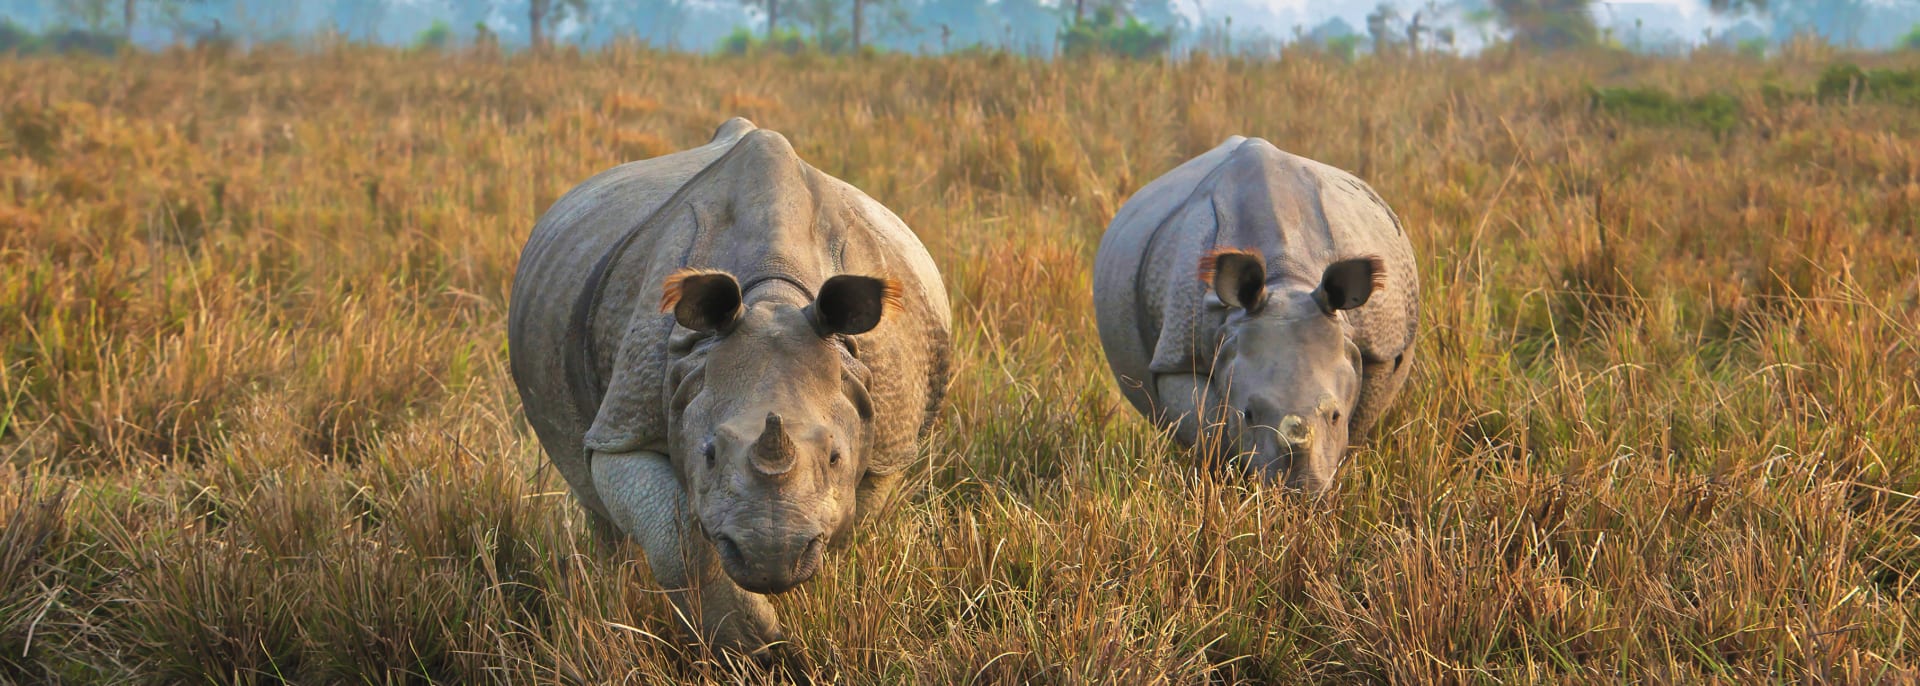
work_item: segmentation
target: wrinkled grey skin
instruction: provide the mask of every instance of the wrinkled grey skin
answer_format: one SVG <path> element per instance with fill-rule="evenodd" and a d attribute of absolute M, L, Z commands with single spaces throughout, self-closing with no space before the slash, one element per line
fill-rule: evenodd
<path fill-rule="evenodd" d="M 940 402 L 948 380 L 949 308 L 943 284 L 925 248 L 897 217 L 856 189 L 803 163 L 783 136 L 737 118 L 724 123 L 707 146 L 607 169 L 568 192 L 539 219 L 523 251 L 511 295 L 508 331 L 512 372 L 528 419 L 549 457 L 601 535 L 632 537 L 689 630 L 712 647 L 753 653 L 783 636 L 768 597 L 806 582 L 820 567 L 824 553 L 890 497 Z M 884 300 L 877 278 L 891 279 L 898 297 Z M 663 297 L 677 273 L 677 299 Z"/>
<path fill-rule="evenodd" d="M 1236 136 L 1145 186 L 1120 209 L 1103 237 L 1096 259 L 1093 289 L 1099 331 L 1109 364 L 1125 398 L 1138 410 L 1206 460 L 1235 462 L 1291 487 L 1317 493 L 1330 488 L 1351 436 L 1365 436 L 1408 378 L 1418 320 L 1415 264 L 1409 241 L 1396 216 L 1367 185 L 1343 171 L 1279 150 L 1264 140 Z M 1256 253 L 1263 259 L 1221 256 L 1213 281 L 1202 281 L 1202 260 L 1210 253 L 1231 248 Z"/>

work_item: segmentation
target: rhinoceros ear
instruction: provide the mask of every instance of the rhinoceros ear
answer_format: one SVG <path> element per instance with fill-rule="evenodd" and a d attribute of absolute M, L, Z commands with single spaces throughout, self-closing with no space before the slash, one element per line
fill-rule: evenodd
<path fill-rule="evenodd" d="M 1324 271 L 1321 285 L 1313 292 L 1313 299 L 1323 312 L 1331 316 L 1335 311 L 1355 309 L 1365 304 L 1375 290 L 1384 287 L 1386 272 L 1384 261 L 1377 257 L 1371 256 L 1344 260 L 1332 264 Z"/>
<path fill-rule="evenodd" d="M 692 330 L 706 332 L 723 332 L 731 328 L 741 312 L 742 295 L 738 282 L 731 275 L 724 272 L 687 268 L 675 272 L 664 281 L 660 310 L 673 313 L 679 325 Z"/>
<path fill-rule="evenodd" d="M 887 309 L 900 307 L 903 303 L 899 284 L 893 280 L 873 277 L 852 275 L 838 275 L 827 280 L 822 286 L 816 299 L 807 309 L 807 314 L 816 331 L 825 336 L 834 334 L 857 335 L 871 330 L 879 323 Z"/>
<path fill-rule="evenodd" d="M 1253 312 L 1258 311 L 1265 300 L 1266 267 L 1264 258 L 1256 251 L 1237 249 L 1216 249 L 1202 256 L 1199 265 L 1199 279 L 1210 285 L 1221 302 L 1229 306 Z"/>

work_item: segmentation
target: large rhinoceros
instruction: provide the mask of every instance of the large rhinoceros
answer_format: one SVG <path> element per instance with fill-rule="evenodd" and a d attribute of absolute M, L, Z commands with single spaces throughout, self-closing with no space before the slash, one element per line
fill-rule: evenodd
<path fill-rule="evenodd" d="M 1344 171 L 1281 151 L 1263 139 L 1236 136 L 1143 187 L 1116 213 L 1097 251 L 1093 288 L 1098 328 L 1109 365 L 1124 395 L 1135 408 L 1210 463 L 1239 463 L 1291 487 L 1317 493 L 1329 488 L 1347 447 L 1349 432 L 1364 436 L 1407 379 L 1418 322 L 1417 278 L 1411 245 L 1397 217 L 1369 186 Z"/>
<path fill-rule="evenodd" d="M 508 330 L 511 370 L 529 421 L 553 463 L 602 535 L 627 535 L 640 544 L 656 582 L 668 590 L 685 628 L 712 647 L 754 653 L 783 635 L 768 598 L 809 580 L 825 552 L 893 492 L 939 406 L 949 377 L 950 311 L 942 281 L 923 245 L 897 216 L 855 188 L 804 163 L 783 136 L 736 117 L 723 124 L 705 146 L 605 170 L 565 194 L 539 219 L 523 251 L 512 289 Z"/>

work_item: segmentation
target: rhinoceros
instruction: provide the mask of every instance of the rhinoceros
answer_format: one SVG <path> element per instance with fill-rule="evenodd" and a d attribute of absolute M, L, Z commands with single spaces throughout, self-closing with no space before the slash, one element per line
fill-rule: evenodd
<path fill-rule="evenodd" d="M 1093 292 L 1098 331 L 1111 371 L 1127 401 L 1179 444 L 1213 464 L 1233 464 L 1295 489 L 1319 494 L 1331 486 L 1352 435 L 1365 436 L 1408 379 L 1419 320 L 1414 254 L 1400 220 L 1368 185 L 1344 171 L 1280 150 L 1264 139 L 1235 136 L 1144 186 L 1119 209 L 1103 236 L 1096 257 Z"/>
<path fill-rule="evenodd" d="M 768 597 L 806 583 L 859 520 L 889 500 L 937 411 L 949 379 L 950 310 L 941 276 L 918 237 L 893 213 L 855 188 L 806 164 L 782 135 L 737 117 L 722 124 L 706 145 L 605 170 L 567 192 L 539 218 L 523 250 L 511 290 L 508 331 L 511 371 L 527 417 L 548 457 L 600 535 L 637 541 L 656 582 L 667 590 L 685 639 L 715 649 L 757 654 L 784 635 Z"/>

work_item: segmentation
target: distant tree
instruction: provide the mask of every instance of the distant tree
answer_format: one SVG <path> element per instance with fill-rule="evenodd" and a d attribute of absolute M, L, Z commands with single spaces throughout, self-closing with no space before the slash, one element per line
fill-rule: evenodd
<path fill-rule="evenodd" d="M 337 0 L 333 8 L 334 21 L 343 33 L 350 36 L 356 27 L 363 32 L 363 39 L 369 42 L 379 42 L 379 29 L 384 17 L 388 0 Z"/>
<path fill-rule="evenodd" d="M 1860 31 L 1868 22 L 1873 4 L 1870 0 L 1772 0 L 1768 2 L 1750 2 L 1736 8 L 1762 12 L 1771 20 L 1775 39 L 1785 40 L 1798 33 L 1812 32 L 1838 43 L 1853 43 L 1858 40 Z"/>
<path fill-rule="evenodd" d="M 1728 15 L 1761 14 L 1772 21 L 1775 39 L 1784 40 L 1803 32 L 1812 32 L 1833 41 L 1851 43 L 1857 40 L 1859 31 L 1868 19 L 1872 0 L 1707 0 L 1707 7 L 1715 13 Z"/>
<path fill-rule="evenodd" d="M 865 0 L 850 0 L 851 8 L 851 48 L 857 53 L 861 47 L 865 22 L 863 10 L 866 4 Z"/>
<path fill-rule="evenodd" d="M 557 24 L 571 14 L 577 14 L 583 17 L 588 13 L 588 0 L 528 0 L 529 33 L 532 46 L 536 49 L 543 49 L 547 46 L 546 29 L 547 23 Z"/>
<path fill-rule="evenodd" d="M 994 15 L 991 20 L 994 38 L 1000 41 L 1006 49 L 1024 52 L 1036 52 L 1044 50 L 1046 45 L 1057 39 L 1056 29 L 1062 19 L 1058 7 L 1038 0 L 999 0 L 991 5 Z"/>
<path fill-rule="evenodd" d="M 821 49 L 830 51 L 837 50 L 847 39 L 844 31 L 839 29 L 840 15 L 840 0 L 796 0 L 787 4 L 791 22 L 801 27 L 811 36 L 812 43 Z"/>
<path fill-rule="evenodd" d="M 176 15 L 184 4 L 202 4 L 206 0 L 120 0 L 122 7 L 122 25 L 125 31 L 130 35 L 136 22 L 137 7 L 143 5 Z"/>
<path fill-rule="evenodd" d="M 108 30 L 109 18 L 117 8 L 120 17 L 120 30 L 129 36 L 138 20 L 141 8 L 177 17 L 185 5 L 204 4 L 207 0 L 61 0 L 55 3 L 56 16 L 69 21 L 76 20 L 91 31 Z"/>
<path fill-rule="evenodd" d="M 741 0 L 746 6 L 763 11 L 766 15 L 766 35 L 768 40 L 772 40 L 775 36 L 778 25 L 780 5 L 780 0 Z"/>
<path fill-rule="evenodd" d="M 1391 24 L 1399 19 L 1398 9 L 1382 1 L 1366 18 L 1368 32 L 1372 38 L 1374 55 L 1382 55 L 1388 52 L 1394 40 Z"/>
<path fill-rule="evenodd" d="M 1427 43 L 1429 50 L 1438 50 L 1443 46 L 1448 49 L 1454 48 L 1457 28 L 1454 23 L 1469 19 L 1472 12 L 1482 8 L 1481 3 L 1474 0 L 1449 0 L 1445 2 L 1438 0 L 1428 0 L 1425 5 L 1417 10 L 1404 28 L 1411 52 L 1419 53 L 1423 41 Z"/>
<path fill-rule="evenodd" d="M 923 27 L 937 27 L 941 52 L 960 45 L 976 44 L 994 39 L 996 32 L 997 7 L 983 0 L 925 0 L 914 5 L 912 22 Z"/>
<path fill-rule="evenodd" d="M 69 0 L 56 6 L 56 16 L 63 21 L 76 21 L 91 31 L 100 31 L 105 28 L 109 14 L 109 0 Z"/>
<path fill-rule="evenodd" d="M 1597 40 L 1598 31 L 1590 11 L 1591 0 L 1494 0 L 1493 4 L 1502 24 L 1512 32 L 1514 43 L 1540 49 L 1558 49 L 1591 44 Z"/>
<path fill-rule="evenodd" d="M 1186 16 L 1178 11 L 1172 0 L 1133 0 L 1130 9 L 1130 15 L 1145 24 L 1159 28 L 1173 34 L 1185 33 L 1191 25 Z"/>
<path fill-rule="evenodd" d="M 1171 34 L 1165 29 L 1156 29 L 1130 16 L 1122 23 L 1118 18 L 1118 13 L 1111 7 L 1101 7 L 1095 12 L 1093 21 L 1073 23 L 1064 28 L 1059 35 L 1062 51 L 1070 56 L 1100 53 L 1123 57 L 1146 58 L 1165 54 L 1170 46 Z"/>
<path fill-rule="evenodd" d="M 450 17 L 449 24 L 456 26 L 475 26 L 478 41 L 478 26 L 488 26 L 487 33 L 492 34 L 495 28 L 487 23 L 493 16 L 498 0 L 455 0 L 448 3 Z"/>
<path fill-rule="evenodd" d="M 691 9 L 688 2 L 681 0 L 593 0 L 590 13 L 594 18 L 588 34 L 607 38 L 625 34 L 634 35 L 650 41 L 672 44 L 682 37 Z"/>
<path fill-rule="evenodd" d="M 1088 0 L 1074 0 L 1074 11 L 1073 22 L 1078 23 L 1086 21 L 1086 12 L 1090 9 L 1096 13 L 1104 10 L 1110 12 L 1114 17 L 1123 18 L 1135 17 L 1130 0 L 1092 0 L 1092 4 L 1088 5 Z"/>
<path fill-rule="evenodd" d="M 1169 34 L 1185 28 L 1189 22 L 1175 7 L 1172 0 L 1093 0 L 1090 7 L 1085 0 L 1076 0 L 1073 24 L 1089 21 L 1085 14 L 1089 8 L 1097 15 L 1090 20 L 1094 22 L 1112 21 L 1116 24 L 1131 22 L 1158 29 Z M 1107 13 L 1107 19 L 1103 19 L 1098 15 L 1102 12 Z"/>
<path fill-rule="evenodd" d="M 912 27 L 911 14 L 900 0 L 849 0 L 851 7 L 850 31 L 851 35 L 851 48 L 857 52 L 865 45 L 871 32 L 881 33 L 910 31 Z M 872 9 L 876 14 L 867 12 Z"/>
<path fill-rule="evenodd" d="M 417 50 L 442 50 L 452 43 L 453 33 L 450 25 L 442 20 L 435 20 L 428 28 L 416 34 L 412 47 Z"/>

